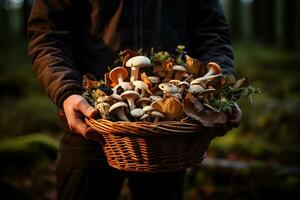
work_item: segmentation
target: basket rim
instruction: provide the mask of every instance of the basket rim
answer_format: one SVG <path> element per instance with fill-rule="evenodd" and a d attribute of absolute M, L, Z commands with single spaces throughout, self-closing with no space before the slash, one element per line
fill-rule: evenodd
<path fill-rule="evenodd" d="M 207 128 L 202 126 L 202 125 L 189 122 L 181 121 L 165 121 L 153 123 L 154 122 L 143 122 L 139 121 L 135 122 L 119 121 L 114 122 L 106 119 L 101 119 L 85 118 L 86 123 L 93 129 L 101 134 L 129 135 L 155 136 L 159 136 L 166 135 L 164 136 L 176 135 L 180 135 L 193 134 L 201 132 L 211 132 Z"/>

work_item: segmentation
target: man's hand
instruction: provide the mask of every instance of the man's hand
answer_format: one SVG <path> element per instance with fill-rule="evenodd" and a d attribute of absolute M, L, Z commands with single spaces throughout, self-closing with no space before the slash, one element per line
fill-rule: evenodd
<path fill-rule="evenodd" d="M 91 127 L 88 126 L 84 121 L 84 117 L 88 117 L 92 118 L 96 116 L 98 112 L 97 109 L 93 108 L 86 100 L 85 98 L 80 95 L 75 95 L 75 94 L 70 96 L 64 101 L 63 106 L 64 112 L 66 116 L 68 124 L 70 129 L 76 133 L 80 134 L 84 137 L 86 138 L 90 138 L 90 135 L 94 135 L 94 132 Z"/>
<path fill-rule="evenodd" d="M 214 130 L 214 135 L 217 136 L 224 136 L 226 133 L 234 128 L 237 128 L 239 125 L 241 120 L 242 114 L 242 113 L 238 105 L 236 104 L 235 104 L 232 110 L 232 112 L 229 117 L 228 120 L 227 124 L 224 126 L 215 127 Z"/>

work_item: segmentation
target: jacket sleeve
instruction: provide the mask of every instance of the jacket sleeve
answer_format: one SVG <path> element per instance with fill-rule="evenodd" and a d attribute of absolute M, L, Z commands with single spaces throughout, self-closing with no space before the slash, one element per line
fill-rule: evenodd
<path fill-rule="evenodd" d="M 28 32 L 29 38 L 28 53 L 32 60 L 32 66 L 43 89 L 57 106 L 61 108 L 64 100 L 71 94 L 81 94 L 81 78 L 79 73 L 74 64 L 73 58 L 72 41 L 72 8 L 70 3 L 66 2 L 66 0 L 37 0 L 34 4 L 28 22 Z"/>
<path fill-rule="evenodd" d="M 233 61 L 233 53 L 231 45 L 231 40 L 229 26 L 225 18 L 223 9 L 219 1 L 220 0 L 193 0 L 191 6 L 189 22 L 190 47 L 194 57 L 196 57 L 206 63 L 212 61 L 218 63 L 222 68 L 224 73 L 228 73 L 233 74 L 235 73 Z"/>

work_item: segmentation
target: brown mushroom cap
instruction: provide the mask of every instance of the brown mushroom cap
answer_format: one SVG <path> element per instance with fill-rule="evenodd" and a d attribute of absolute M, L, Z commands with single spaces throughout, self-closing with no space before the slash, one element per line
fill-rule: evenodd
<path fill-rule="evenodd" d="M 210 72 L 212 70 L 215 72 L 212 74 L 220 74 L 222 71 L 221 67 L 216 63 L 214 62 L 210 62 L 207 64 L 207 68 Z"/>
<path fill-rule="evenodd" d="M 126 79 L 128 75 L 128 74 L 127 70 L 123 67 L 117 67 L 112 70 L 111 71 L 109 74 L 109 78 L 110 78 L 112 82 L 117 83 L 119 83 L 120 78 L 120 76 L 122 80 Z"/>

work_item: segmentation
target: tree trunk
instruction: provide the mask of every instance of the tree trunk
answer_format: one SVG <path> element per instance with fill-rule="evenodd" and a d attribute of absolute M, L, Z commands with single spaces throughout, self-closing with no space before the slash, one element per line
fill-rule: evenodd
<path fill-rule="evenodd" d="M 295 36 L 296 28 L 296 0 L 282 0 L 283 8 L 283 44 L 284 48 L 289 49 L 294 49 L 296 48 L 296 44 L 295 40 L 296 40 Z"/>
<path fill-rule="evenodd" d="M 230 7 L 231 23 L 231 29 L 233 40 L 234 41 L 240 40 L 242 35 L 242 30 L 240 25 L 241 23 L 241 12 L 240 0 L 232 0 L 231 3 Z"/>

